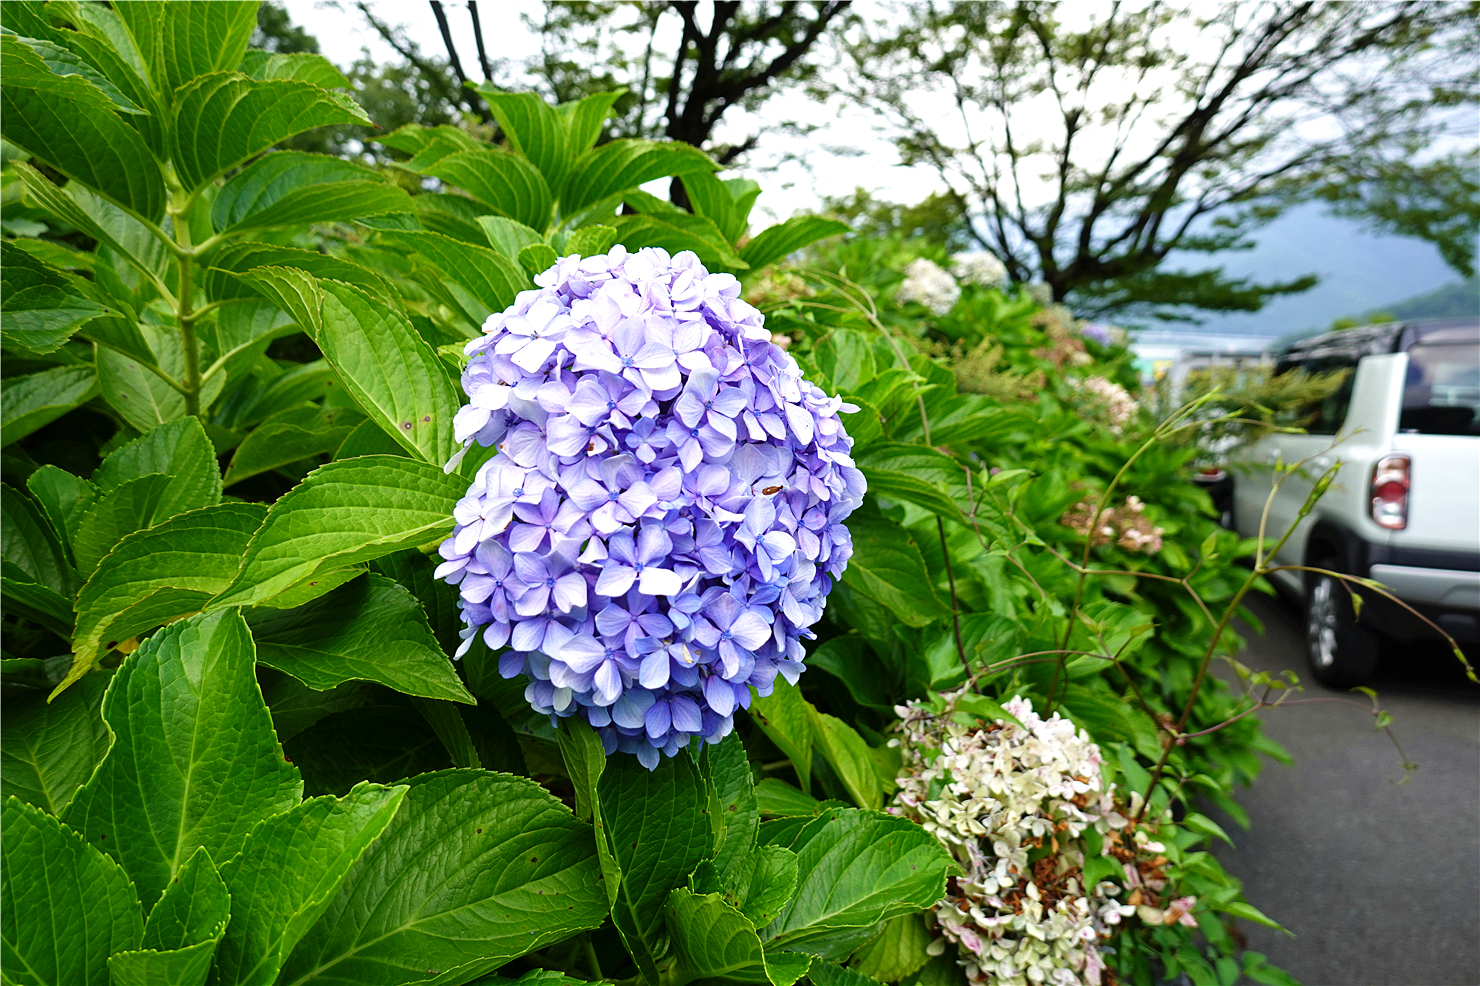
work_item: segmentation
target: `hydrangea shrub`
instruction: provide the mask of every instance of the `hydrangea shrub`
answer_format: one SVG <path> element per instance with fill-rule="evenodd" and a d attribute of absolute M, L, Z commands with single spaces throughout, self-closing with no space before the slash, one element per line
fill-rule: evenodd
<path fill-rule="evenodd" d="M 1094 375 L 1081 380 L 1071 378 L 1069 385 L 1084 396 L 1086 402 L 1107 420 L 1112 434 L 1120 435 L 1140 410 L 1140 404 L 1123 386 L 1102 376 Z"/>
<path fill-rule="evenodd" d="M 650 769 L 697 737 L 716 743 L 733 729 L 733 712 L 769 692 L 778 673 L 794 683 L 803 668 L 803 644 L 852 552 L 845 520 L 866 491 L 838 412 L 854 409 L 804 379 L 796 360 L 772 342 L 760 312 L 742 299 L 736 277 L 707 272 L 693 253 L 616 247 L 605 255 L 564 257 L 469 343 L 462 381 L 469 400 L 455 419 L 458 441 L 499 449 L 479 470 L 455 513 L 455 531 L 442 545 L 437 576 L 459 585 L 465 652 L 476 632 L 491 649 L 505 648 L 499 671 L 529 678 L 525 696 L 535 710 L 558 718 L 579 715 L 596 728 L 607 751 L 633 752 Z"/>
<path fill-rule="evenodd" d="M 966 722 L 918 702 L 899 707 L 902 762 L 895 811 L 918 822 L 948 849 L 965 871 L 933 910 L 938 950 L 953 944 L 970 983 L 1002 984 L 1050 983 L 1059 986 L 1100 985 L 1105 965 L 1099 946 L 1122 920 L 1138 913 L 1146 922 L 1195 924 L 1192 898 L 1180 898 L 1160 908 L 1155 893 L 1165 888 L 1163 846 L 1130 820 L 1118 807 L 1115 788 L 1103 780 L 1101 751 L 1086 732 L 1056 712 L 1044 719 L 1025 698 L 1015 697 L 1002 707 L 1018 721 Z M 1094 857 L 1114 859 L 1113 868 L 1135 892 L 1125 902 L 1118 899 L 1122 887 L 1108 879 L 1084 878 Z M 944 695 L 948 714 L 962 693 Z"/>
<path fill-rule="evenodd" d="M 961 288 L 949 272 L 923 256 L 912 261 L 905 270 L 906 278 L 895 293 L 895 299 L 901 303 L 915 302 L 922 305 L 939 317 L 950 312 L 960 298 Z"/>
<path fill-rule="evenodd" d="M 951 256 L 951 263 L 957 278 L 962 282 L 975 284 L 985 287 L 1000 287 L 1007 281 L 1007 271 L 1005 265 L 994 255 L 985 251 L 971 251 Z"/>

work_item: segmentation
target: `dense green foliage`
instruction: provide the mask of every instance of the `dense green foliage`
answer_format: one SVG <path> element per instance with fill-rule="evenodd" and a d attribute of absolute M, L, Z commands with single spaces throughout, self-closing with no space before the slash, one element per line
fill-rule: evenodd
<path fill-rule="evenodd" d="M 1090 382 L 1134 384 L 1126 350 L 1084 335 L 1064 311 L 973 285 L 946 316 L 892 301 L 904 258 L 892 241 L 858 237 L 801 273 L 764 270 L 843 225 L 804 217 L 750 234 L 755 183 L 715 177 L 715 163 L 690 145 L 599 139 L 616 92 L 552 107 L 532 95 L 482 91 L 505 139 L 497 146 L 456 127 L 409 125 L 379 138 L 401 163 L 384 168 L 277 147 L 314 127 L 366 124 L 343 76 L 316 54 L 251 51 L 255 3 L 9 4 L 0 7 L 4 149 L 3 686 L 4 969 L 15 983 L 460 983 L 614 978 L 640 982 L 957 982 L 950 957 L 930 958 L 923 912 L 942 897 L 955 864 L 926 830 L 887 811 L 899 760 L 888 744 L 894 705 L 974 681 L 983 715 L 1015 693 L 1066 713 L 1100 744 L 1129 811 L 1160 832 L 1174 889 L 1198 897 L 1197 925 L 1136 926 L 1117 937 L 1114 967 L 1135 983 L 1186 972 L 1197 981 L 1283 980 L 1254 954 L 1238 960 L 1231 918 L 1263 920 L 1205 848 L 1223 832 L 1195 809 L 1201 798 L 1240 818 L 1232 794 L 1275 749 L 1226 689 L 1203 676 L 1209 659 L 1237 647 L 1222 625 L 1253 581 L 1231 563 L 1244 547 L 1214 524 L 1206 498 L 1186 477 L 1192 455 L 1142 414 L 1112 413 Z M 430 560 L 478 457 L 448 475 L 462 345 L 560 255 L 598 253 L 613 243 L 695 251 L 711 269 L 740 274 L 814 381 L 859 406 L 848 422 L 872 496 L 850 522 L 856 553 L 809 654 L 803 687 L 778 686 L 735 735 L 646 769 L 625 754 L 608 758 L 590 729 L 537 716 L 481 645 L 457 664 L 457 591 L 433 580 Z M 1127 545 L 1087 543 L 1074 517 L 1133 495 L 1146 503 Z M 680 209 L 637 186 L 676 177 L 692 208 Z"/>
<path fill-rule="evenodd" d="M 1243 708 L 1241 696 L 1200 673 L 1210 656 L 1236 654 L 1238 637 L 1218 630 L 1229 606 L 1258 626 L 1238 602 L 1251 580 L 1235 561 L 1250 548 L 1218 525 L 1206 494 L 1191 481 L 1197 443 L 1178 440 L 1144 411 L 1121 423 L 1083 384 L 1093 376 L 1135 385 L 1128 350 L 1080 333 L 1069 314 L 993 288 L 968 285 L 948 315 L 923 318 L 920 306 L 889 304 L 909 255 L 895 241 L 859 239 L 815 258 L 818 264 L 770 280 L 757 300 L 815 380 L 861 408 L 849 423 L 858 462 L 869 478 L 871 501 L 850 521 L 856 553 L 833 598 L 802 691 L 882 748 L 899 702 L 959 687 L 968 677 L 987 696 L 1021 695 L 1067 714 L 1099 742 L 1122 790 L 1151 794 L 1150 816 L 1171 803 L 1180 822 L 1163 827 L 1173 885 L 1209 904 L 1198 916 L 1204 953 L 1187 927 L 1138 928 L 1119 935 L 1112 965 L 1128 982 L 1148 982 L 1184 969 L 1197 981 L 1232 982 L 1241 970 L 1223 917 L 1258 916 L 1238 895 L 1238 885 L 1199 844 L 1222 833 L 1194 808 L 1212 802 L 1237 821 L 1246 818 L 1231 795 L 1260 771 L 1259 754 L 1284 757 L 1250 717 L 1218 729 Z M 775 698 L 758 701 L 762 731 L 795 765 L 802 788 L 862 804 L 878 796 L 827 743 L 820 713 L 811 709 L 816 766 L 807 765 L 806 740 L 786 739 Z M 1161 543 L 1155 552 L 1098 537 L 1090 550 L 1073 522 L 1076 503 L 1119 507 L 1125 497 L 1139 497 Z M 1249 956 L 1251 975 L 1280 977 Z"/>

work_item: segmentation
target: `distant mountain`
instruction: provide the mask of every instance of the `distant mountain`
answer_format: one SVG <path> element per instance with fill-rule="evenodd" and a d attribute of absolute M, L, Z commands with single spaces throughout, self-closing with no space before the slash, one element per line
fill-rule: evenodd
<path fill-rule="evenodd" d="M 1307 273 L 1318 273 L 1322 282 L 1307 292 L 1274 300 L 1258 312 L 1206 315 L 1201 325 L 1185 325 L 1185 332 L 1272 337 L 1329 327 L 1334 320 L 1355 313 L 1394 312 L 1395 297 L 1417 302 L 1421 292 L 1435 293 L 1452 285 L 1454 274 L 1432 245 L 1415 239 L 1373 234 L 1353 221 L 1329 216 L 1316 205 L 1294 208 L 1258 232 L 1254 249 L 1213 255 L 1173 254 L 1167 265 L 1194 269 L 1220 263 L 1228 274 L 1266 281 L 1291 279 Z M 1174 324 L 1159 328 L 1178 332 Z"/>
<path fill-rule="evenodd" d="M 1363 325 L 1370 319 L 1405 321 L 1420 319 L 1480 316 L 1480 275 L 1467 281 L 1455 281 L 1434 290 L 1385 305 L 1380 305 L 1361 314 L 1345 317 L 1353 325 Z M 1332 325 L 1298 329 L 1279 338 L 1268 347 L 1277 352 L 1297 341 L 1329 331 Z"/>
<path fill-rule="evenodd" d="M 1467 281 L 1455 281 L 1429 292 L 1413 296 L 1391 304 L 1378 306 L 1366 312 L 1367 316 L 1387 314 L 1398 320 L 1471 316 L 1480 316 L 1480 275 Z"/>

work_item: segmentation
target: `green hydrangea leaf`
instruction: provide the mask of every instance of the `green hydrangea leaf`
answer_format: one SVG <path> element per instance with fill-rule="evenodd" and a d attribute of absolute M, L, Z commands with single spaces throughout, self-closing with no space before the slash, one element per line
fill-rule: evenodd
<path fill-rule="evenodd" d="M 222 986 L 273 982 L 283 960 L 328 906 L 356 860 L 379 837 L 396 813 L 408 788 L 361 784 L 343 798 L 316 797 L 256 825 L 241 851 L 221 868 L 231 895 L 231 921 L 216 957 L 216 980 Z"/>
<path fill-rule="evenodd" d="M 7 446 L 21 439 L 98 395 L 99 387 L 95 366 L 83 364 L 56 367 L 36 373 L 7 379 L 4 389 L 0 391 L 0 446 Z"/>
<path fill-rule="evenodd" d="M 103 722 L 101 712 L 102 696 L 110 678 L 110 672 L 88 675 L 54 701 L 48 702 L 43 692 L 6 700 L 4 715 L 0 720 L 0 797 L 14 796 L 53 815 L 59 815 L 77 790 L 86 782 L 109 748 L 112 737 Z"/>
<path fill-rule="evenodd" d="M 187 189 L 194 191 L 276 143 L 301 132 L 323 126 L 339 124 L 373 125 L 360 108 L 347 96 L 296 80 L 255 80 L 234 72 L 216 72 L 191 79 L 176 91 L 172 157 L 178 176 Z"/>
<path fill-rule="evenodd" d="M 656 964 L 663 956 L 663 912 L 670 893 L 714 850 L 714 832 L 704 810 L 709 800 L 696 766 L 686 752 L 663 760 L 655 770 L 648 770 L 633 756 L 610 757 L 597 787 L 611 849 L 623 877 L 612 910 L 613 921 L 633 957 L 653 982 L 657 979 Z"/>
<path fill-rule="evenodd" d="M 78 75 L 56 76 L 36 51 L 14 35 L 0 36 L 0 122 L 2 136 L 68 176 L 92 188 L 111 201 L 153 222 L 163 218 L 166 189 L 160 169 L 141 134 L 121 119 L 115 105 L 101 89 Z"/>
<path fill-rule="evenodd" d="M 438 542 L 453 530 L 452 510 L 464 491 L 463 482 L 429 463 L 389 456 L 365 456 L 330 463 L 313 471 L 305 480 L 274 503 L 248 549 L 240 571 L 230 585 L 210 602 L 210 609 L 259 604 L 305 582 L 402 549 Z"/>
<path fill-rule="evenodd" d="M 442 362 L 406 319 L 351 285 L 322 280 L 322 327 L 317 335 L 317 343 L 363 411 L 411 453 L 440 467 L 451 457 L 455 447 L 453 420 L 462 403 L 461 390 Z"/>
<path fill-rule="evenodd" d="M 137 634 L 174 619 L 200 610 L 212 596 L 229 586 L 238 569 L 251 538 L 267 513 L 261 504 L 225 503 L 180 515 L 147 530 L 128 535 L 111 550 L 79 592 L 76 605 L 77 621 L 73 636 L 74 663 L 59 691 L 91 668 L 99 655 Z"/>
<path fill-rule="evenodd" d="M 886 607 L 904 624 L 918 627 L 949 616 L 951 611 L 937 597 L 920 551 L 908 532 L 866 505 L 851 516 L 848 525 L 855 549 L 842 582 Z"/>
<path fill-rule="evenodd" d="M 241 62 L 256 24 L 256 4 L 247 0 L 233 0 L 197 6 L 147 0 L 122 6 L 116 12 L 126 25 L 157 87 L 167 95 L 197 76 L 212 72 L 236 68 Z"/>
<path fill-rule="evenodd" d="M 500 91 L 486 83 L 478 88 L 514 149 L 525 156 L 541 173 L 549 188 L 559 188 L 573 161 L 567 145 L 566 127 L 555 107 L 550 106 L 539 94 L 531 92 L 512 93 Z"/>
<path fill-rule="evenodd" d="M 8 796 L 0 813 L 0 890 L 7 904 L 0 912 L 0 956 L 7 980 L 19 984 L 87 984 L 108 982 L 107 956 L 116 951 L 137 948 L 144 928 L 140 904 L 126 873 L 110 858 L 85 843 L 78 833 L 40 809 Z"/>
<path fill-rule="evenodd" d="M 107 306 L 87 296 L 89 286 L 72 275 L 53 268 L 6 241 L 0 244 L 0 329 L 0 338 L 6 345 L 39 354 L 53 353 L 84 324 L 114 312 Z M 10 391 L 13 383 L 6 387 L 6 429 L 8 434 L 12 415 Z M 25 436 L 18 434 L 5 439 L 7 443 Z M 83 369 L 76 367 L 58 367 L 67 370 Z"/>
<path fill-rule="evenodd" d="M 740 256 L 754 271 L 782 259 L 792 253 L 821 239 L 849 232 L 851 227 L 840 221 L 811 216 L 797 216 L 761 231 L 740 251 Z"/>
<path fill-rule="evenodd" d="M 552 202 L 552 191 L 537 168 L 524 158 L 504 150 L 477 149 L 439 155 L 419 168 L 423 172 L 462 188 L 490 209 L 539 231 L 549 226 Z"/>
<path fill-rule="evenodd" d="M 411 777 L 403 806 L 382 834 L 356 862 L 332 902 L 285 962 L 277 982 L 288 984 L 406 984 L 426 981 L 467 982 L 517 957 L 601 924 L 608 911 L 588 827 L 576 821 L 569 809 L 533 781 L 469 768 Z"/>
<path fill-rule="evenodd" d="M 881 982 L 896 982 L 914 973 L 931 959 L 927 950 L 933 939 L 920 914 L 904 914 L 887 921 L 879 933 L 858 950 L 854 957 L 853 967 L 859 972 Z"/>
<path fill-rule="evenodd" d="M 632 189 L 654 179 L 696 171 L 713 171 L 716 167 L 713 161 L 699 149 L 680 142 L 658 142 L 619 138 L 584 153 L 573 166 L 560 197 L 562 214 L 570 216 L 612 195 Z"/>
<path fill-rule="evenodd" d="M 832 959 L 844 959 L 886 919 L 928 907 L 943 896 L 946 877 L 959 869 L 935 838 L 912 821 L 880 812 L 845 809 L 830 809 L 800 829 L 788 847 L 798 855 L 799 875 L 795 897 L 761 934 L 769 947 L 800 949 Z"/>
<path fill-rule="evenodd" d="M 234 453 L 224 481 L 229 486 L 255 475 L 319 455 L 335 452 L 355 429 L 366 420 L 356 408 L 299 403 L 273 414 L 251 431 Z"/>
<path fill-rule="evenodd" d="M 477 701 L 465 688 L 433 635 L 419 601 L 401 585 L 381 575 L 366 574 L 303 606 L 291 610 L 265 609 L 249 612 L 248 621 L 257 644 L 257 661 L 294 676 L 313 689 L 328 690 L 350 680 L 374 681 L 408 695 L 473 704 Z"/>
<path fill-rule="evenodd" d="M 280 151 L 266 155 L 238 173 L 221 188 L 212 207 L 212 222 L 217 230 L 234 232 L 279 227 L 300 227 L 316 222 L 347 221 L 362 216 L 411 211 L 411 198 L 397 186 L 386 181 L 373 170 L 342 159 L 302 152 Z"/>
<path fill-rule="evenodd" d="M 114 953 L 107 961 L 114 986 L 151 986 L 167 982 L 173 986 L 204 986 L 217 948 L 231 916 L 231 897 L 208 852 L 201 847 L 195 851 L 149 913 L 140 949 Z"/>
<path fill-rule="evenodd" d="M 701 753 L 700 766 L 709 792 L 711 819 L 715 833 L 716 845 L 713 863 L 719 875 L 727 875 L 755 846 L 759 824 L 759 810 L 755 796 L 753 774 L 739 733 L 731 733 L 719 743 L 706 745 Z"/>
<path fill-rule="evenodd" d="M 98 488 L 91 482 L 49 464 L 38 468 L 27 480 L 27 488 L 36 499 L 65 547 L 70 545 L 88 508 L 97 497 Z"/>
<path fill-rule="evenodd" d="M 716 894 L 700 895 L 683 888 L 673 890 L 664 908 L 678 961 L 676 982 L 732 982 L 761 984 L 765 986 L 790 986 L 806 974 L 813 960 L 809 955 L 784 952 L 768 953 L 763 947 L 754 927 L 746 917 Z"/>
<path fill-rule="evenodd" d="M 151 637 L 117 670 L 104 700 L 103 713 L 116 741 L 99 769 L 68 806 L 64 818 L 93 845 L 113 856 L 128 871 L 145 905 L 152 906 L 199 846 L 223 860 L 239 851 L 256 821 L 297 804 L 303 787 L 296 768 L 284 759 L 256 681 L 254 644 L 239 611 L 229 610 L 180 620 Z"/>

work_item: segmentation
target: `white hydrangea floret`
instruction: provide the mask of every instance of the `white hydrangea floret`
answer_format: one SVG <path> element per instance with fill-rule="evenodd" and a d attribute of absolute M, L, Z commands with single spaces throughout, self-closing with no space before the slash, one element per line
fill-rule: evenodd
<path fill-rule="evenodd" d="M 1139 405 L 1135 398 L 1122 386 L 1101 376 L 1092 376 L 1082 381 L 1072 378 L 1069 385 L 1085 393 L 1096 403 L 1102 405 L 1113 433 L 1119 434 L 1139 410 Z"/>
<path fill-rule="evenodd" d="M 1101 752 L 1085 732 L 1056 713 L 1044 719 L 1025 698 L 1015 697 L 1002 707 L 1019 722 L 1001 719 L 989 724 L 952 712 L 962 693 L 947 695 L 944 715 L 919 702 L 899 707 L 902 766 L 894 811 L 916 820 L 950 851 L 964 870 L 932 912 L 938 933 L 935 954 L 953 942 L 970 983 L 1009 985 L 1099 986 L 1105 966 L 1098 946 L 1116 924 L 1137 913 L 1136 901 L 1118 902 L 1120 886 L 1108 880 L 1086 889 L 1081 880 L 1087 852 L 1082 835 L 1095 829 L 1103 854 L 1115 847 L 1133 887 L 1143 887 L 1142 859 L 1161 849 L 1116 809 L 1114 786 L 1103 781 Z M 1187 917 L 1196 901 L 1184 897 L 1159 914 Z M 1146 898 L 1162 887 L 1165 882 L 1152 876 L 1144 881 Z"/>
<path fill-rule="evenodd" d="M 905 271 L 906 278 L 894 296 L 901 303 L 915 302 L 923 305 L 937 316 L 945 315 L 953 308 L 961 294 L 961 288 L 949 273 L 929 259 L 919 258 L 910 263 Z"/>
<path fill-rule="evenodd" d="M 998 287 L 1006 280 L 1007 272 L 1005 265 L 994 255 L 985 251 L 974 251 L 955 255 L 951 259 L 952 267 L 959 281 L 987 287 Z"/>

